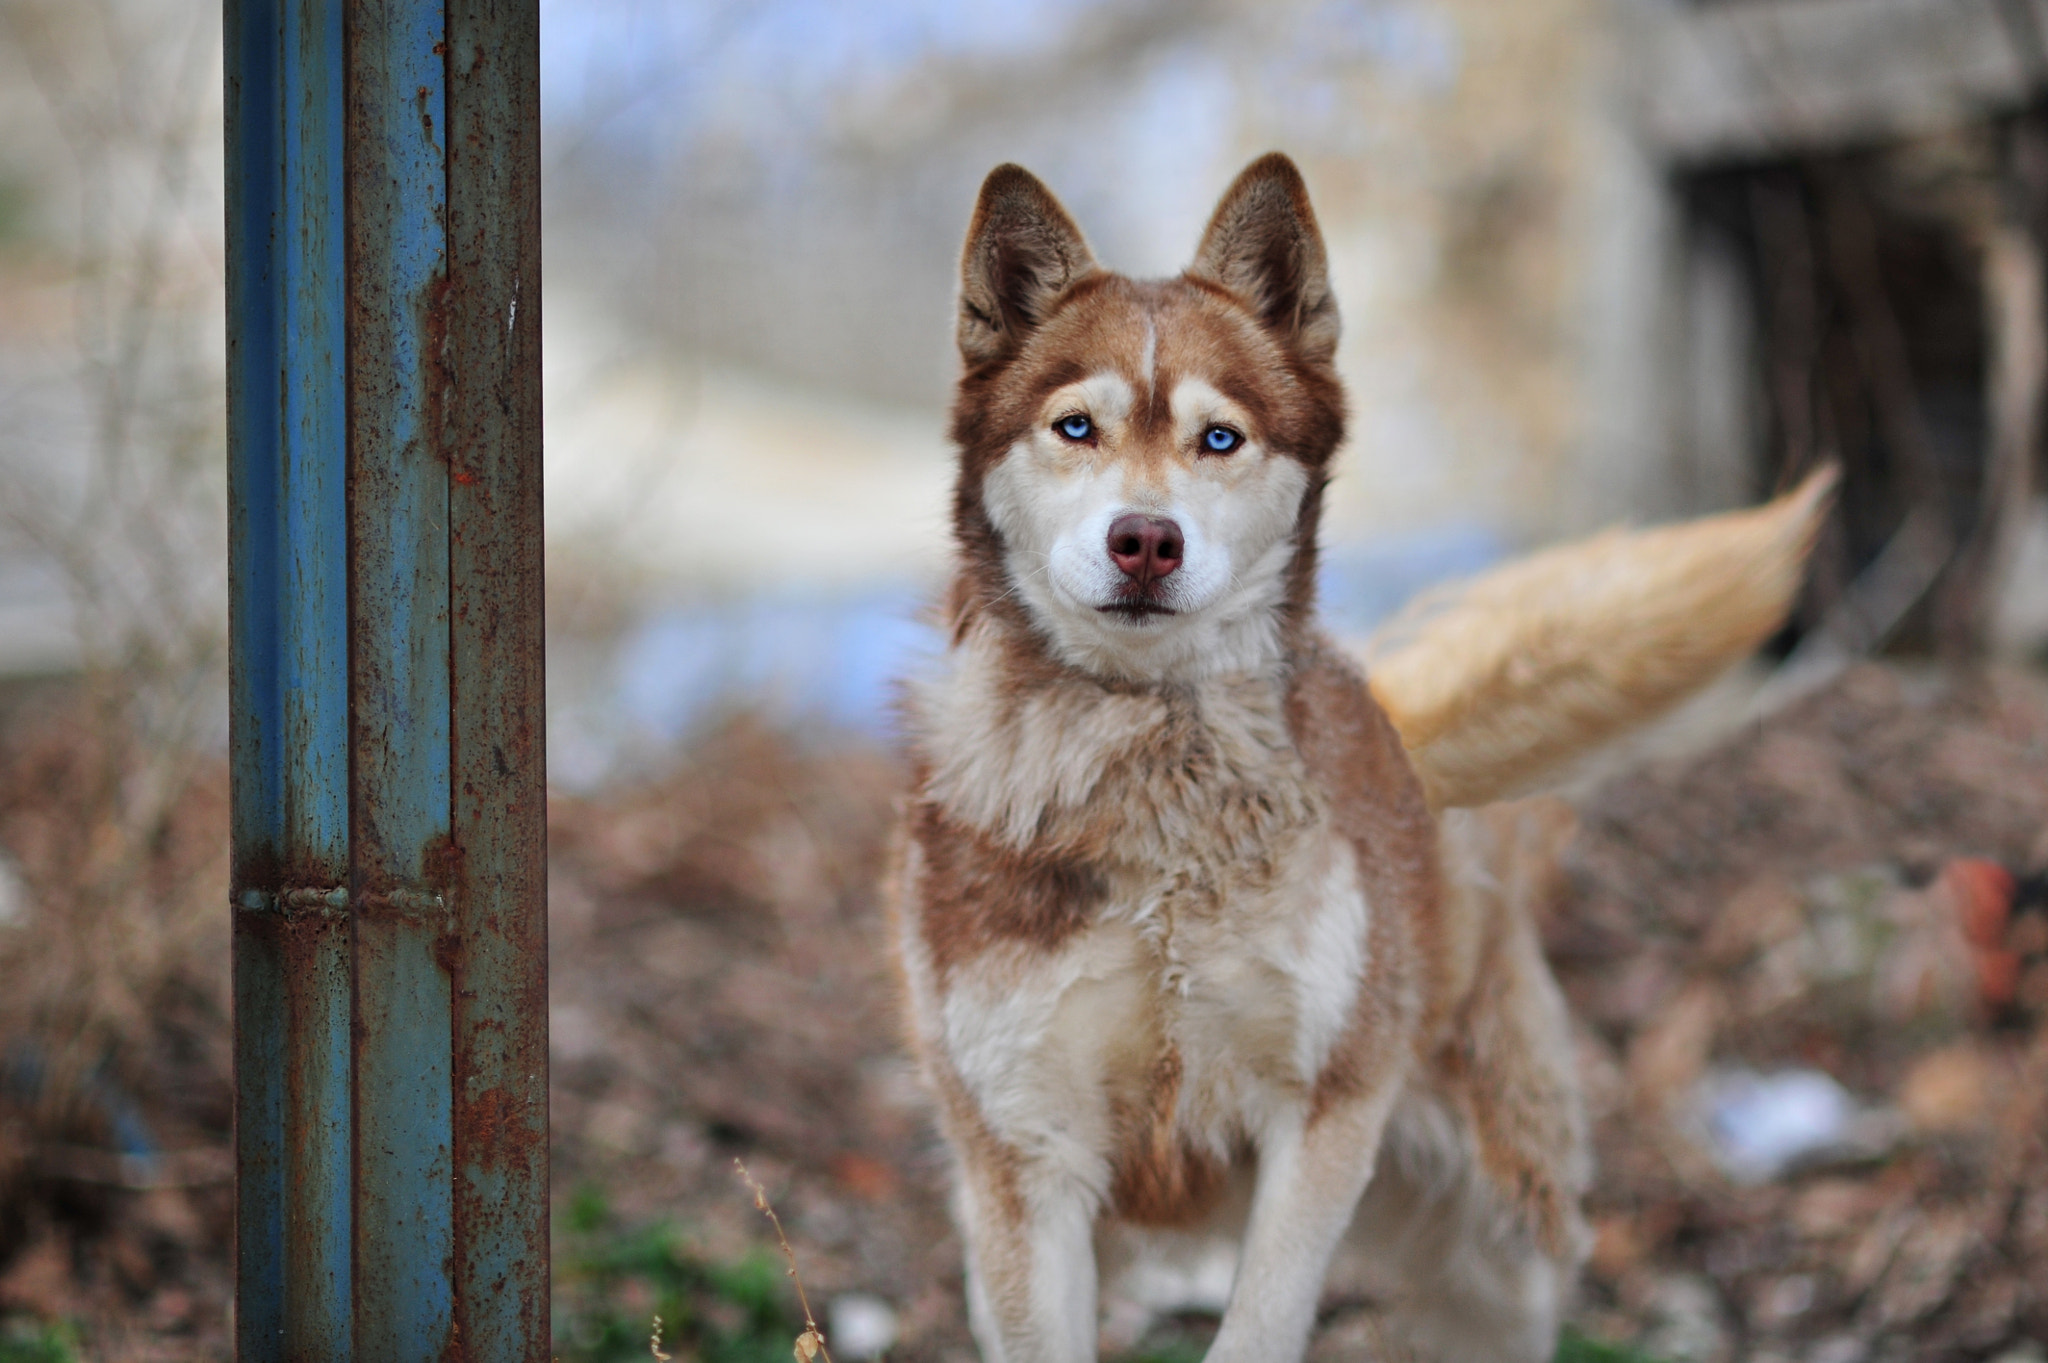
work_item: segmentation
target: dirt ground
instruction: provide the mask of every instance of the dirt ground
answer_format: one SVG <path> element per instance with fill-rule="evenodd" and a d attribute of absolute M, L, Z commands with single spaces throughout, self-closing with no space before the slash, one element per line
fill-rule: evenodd
<path fill-rule="evenodd" d="M 2048 1114 L 2048 683 L 2028 672 L 1939 673 L 1869 666 L 1700 757 L 1610 780 L 1576 802 L 1579 827 L 1556 866 L 1545 937 L 1575 1015 L 1599 1164 L 1589 1214 L 1597 1236 L 1565 1358 L 1821 1363 L 2048 1359 Z M 944 1211 L 944 1161 L 897 1037 L 875 887 L 900 771 L 885 753 L 785 736 L 741 718 L 696 744 L 661 781 L 554 804 L 551 895 L 558 1348 L 565 1360 L 647 1357 L 651 1315 L 665 1310 L 669 1352 L 708 1360 L 786 1357 L 797 1323 L 771 1230 L 731 1168 L 742 1156 L 780 1211 L 820 1324 L 852 1344 L 862 1316 L 892 1319 L 896 1360 L 966 1360 L 958 1249 Z M 0 1036 L 11 1067 L 0 1095 L 0 1359 L 226 1357 L 225 1023 L 217 976 L 195 967 L 162 984 L 146 1028 L 123 1035 L 59 1113 L 23 1071 L 36 1038 Z M 1784 1160 L 1730 1155 L 1745 1128 L 1772 1119 L 1771 1084 L 1790 1074 L 1834 1102 L 1830 1132 Z M 1 774 L 0 838 L 32 892 L 48 872 L 25 840 L 23 781 L 55 779 L 15 745 Z M 1371 1330 L 1372 1302 L 1331 1298 L 1314 1357 L 1342 1358 Z M 1162 1322 L 1133 1357 L 1194 1358 L 1212 1321 Z M 148 1123 L 164 1157 L 142 1171 L 112 1154 L 127 1116 Z M 33 919 L 0 928 L 0 961 L 33 949 Z"/>

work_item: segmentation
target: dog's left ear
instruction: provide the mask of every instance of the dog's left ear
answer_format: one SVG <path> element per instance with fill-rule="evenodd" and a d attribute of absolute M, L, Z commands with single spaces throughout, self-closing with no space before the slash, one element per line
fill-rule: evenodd
<path fill-rule="evenodd" d="M 1326 252 L 1302 176 L 1288 156 L 1274 151 L 1249 164 L 1225 193 L 1205 231 L 1189 274 L 1211 280 L 1236 293 L 1303 358 L 1326 364 L 1334 354 L 1340 330 L 1336 303 L 1329 284 Z"/>

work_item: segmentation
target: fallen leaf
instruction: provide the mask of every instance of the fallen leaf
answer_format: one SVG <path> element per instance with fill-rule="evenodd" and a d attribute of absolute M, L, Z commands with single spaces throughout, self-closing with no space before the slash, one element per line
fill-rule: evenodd
<path fill-rule="evenodd" d="M 1916 1061 L 1901 1080 L 1896 1093 L 1898 1104 L 1918 1130 L 1933 1133 L 1952 1133 L 1981 1127 L 1986 1120 L 1996 1075 L 1993 1063 L 1978 1046 L 1967 1042 L 1933 1051 Z"/>

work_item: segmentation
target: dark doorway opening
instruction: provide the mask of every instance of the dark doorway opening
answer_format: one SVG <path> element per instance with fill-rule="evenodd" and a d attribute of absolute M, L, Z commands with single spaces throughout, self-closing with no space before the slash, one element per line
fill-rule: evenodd
<path fill-rule="evenodd" d="M 1983 647 L 1991 605 L 2037 479 L 2042 379 L 2041 215 L 2048 137 L 2036 112 L 1937 138 L 1712 167 L 1680 179 L 1690 250 L 1732 262 L 1724 287 L 1738 288 L 1747 324 L 1734 333 L 1741 382 L 1725 399 L 1747 404 L 1737 423 L 1749 432 L 1749 493 L 1769 494 L 1826 459 L 1843 466 L 1841 505 L 1815 555 L 1810 584 L 1780 649 L 1815 631 L 1832 631 L 1853 648 L 1964 656 Z"/>

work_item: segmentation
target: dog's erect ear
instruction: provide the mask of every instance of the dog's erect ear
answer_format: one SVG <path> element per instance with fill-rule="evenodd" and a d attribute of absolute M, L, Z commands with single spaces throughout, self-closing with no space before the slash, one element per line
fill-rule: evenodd
<path fill-rule="evenodd" d="M 1240 296 L 1267 324 L 1307 360 L 1326 363 L 1334 354 L 1339 334 L 1337 306 L 1329 284 L 1326 253 L 1302 176 L 1289 157 L 1274 151 L 1251 163 L 1224 194 L 1203 236 L 1189 274 L 1217 282 Z"/>
<path fill-rule="evenodd" d="M 983 183 L 963 254 L 957 342 L 965 362 L 972 368 L 1002 356 L 1045 316 L 1051 304 L 1070 283 L 1096 269 L 1096 263 L 1079 229 L 1049 190 L 1029 172 L 1011 163 L 994 169 Z"/>

